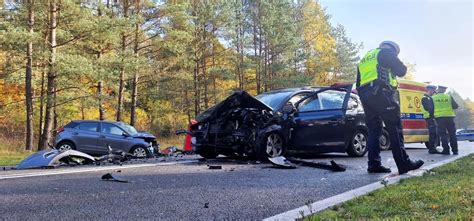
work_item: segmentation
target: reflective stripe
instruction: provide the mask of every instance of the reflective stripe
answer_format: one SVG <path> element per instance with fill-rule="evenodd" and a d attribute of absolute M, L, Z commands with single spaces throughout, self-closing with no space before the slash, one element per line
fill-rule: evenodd
<path fill-rule="evenodd" d="M 451 96 L 447 94 L 442 93 L 440 94 L 436 94 L 432 96 L 434 105 L 434 114 L 435 118 L 442 117 L 455 117 L 456 115 L 452 107 L 452 105 Z"/>

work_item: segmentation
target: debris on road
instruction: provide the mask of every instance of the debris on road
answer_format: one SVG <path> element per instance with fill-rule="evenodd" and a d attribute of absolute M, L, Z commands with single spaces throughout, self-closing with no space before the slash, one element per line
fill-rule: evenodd
<path fill-rule="evenodd" d="M 120 165 L 124 162 L 134 158 L 136 158 L 136 157 L 129 153 L 125 152 L 121 150 L 113 150 L 109 144 L 107 147 L 108 150 L 108 154 L 97 158 L 96 160 L 96 164 L 99 165 L 103 162 L 107 162 Z"/>
<path fill-rule="evenodd" d="M 209 208 L 209 203 L 205 203 L 204 206 L 204 208 Z"/>
<path fill-rule="evenodd" d="M 207 165 L 208 167 L 208 169 L 215 170 L 220 169 L 218 170 L 222 169 L 222 166 L 221 165 Z"/>
<path fill-rule="evenodd" d="M 284 157 L 282 156 L 277 156 L 279 157 L 269 158 L 267 159 L 274 165 L 280 168 L 295 169 L 296 167 L 296 165 L 295 165 L 289 161 Z"/>
<path fill-rule="evenodd" d="M 292 169 L 297 168 L 297 165 L 323 169 L 330 170 L 336 172 L 341 172 L 346 170 L 347 169 L 337 164 L 335 161 L 331 160 L 329 165 L 324 163 L 319 163 L 307 161 L 302 160 L 293 158 L 286 158 L 282 156 L 278 156 L 280 157 L 268 158 L 271 163 L 276 166 L 281 168 L 285 168 Z"/>
<path fill-rule="evenodd" d="M 289 161 L 293 163 L 298 164 L 302 166 L 312 167 L 314 168 L 325 169 L 330 170 L 336 172 L 342 172 L 346 170 L 347 169 L 339 165 L 333 160 L 330 161 L 330 165 L 323 163 L 313 162 L 301 160 L 293 158 L 288 158 Z"/>
<path fill-rule="evenodd" d="M 16 169 L 22 169 L 45 168 L 53 168 L 62 164 L 76 166 L 74 165 L 78 165 L 89 164 L 95 162 L 95 158 L 89 155 L 79 151 L 73 150 L 61 151 L 53 149 L 54 150 L 45 150 L 37 152 L 29 156 L 17 165 Z"/>
<path fill-rule="evenodd" d="M 102 180 L 107 181 L 112 181 L 126 183 L 130 182 L 126 180 L 118 177 L 116 176 L 111 173 L 108 173 L 104 174 L 101 178 Z"/>

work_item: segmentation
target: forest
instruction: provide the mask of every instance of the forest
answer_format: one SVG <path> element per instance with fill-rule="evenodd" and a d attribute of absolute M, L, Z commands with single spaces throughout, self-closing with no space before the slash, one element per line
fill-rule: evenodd
<path fill-rule="evenodd" d="M 273 89 L 314 85 L 328 85 L 338 82 L 354 82 L 359 51 L 363 48 L 362 43 L 353 42 L 347 34 L 343 25 L 330 23 L 330 16 L 316 0 L 88 0 L 4 0 L 0 6 L 0 142 L 16 139 L 19 149 L 34 150 L 47 148 L 56 129 L 72 120 L 85 119 L 123 121 L 162 137 L 172 137 L 176 129 L 186 128 L 188 124 L 196 115 L 217 103 L 235 91 L 244 90 L 254 95 Z"/>

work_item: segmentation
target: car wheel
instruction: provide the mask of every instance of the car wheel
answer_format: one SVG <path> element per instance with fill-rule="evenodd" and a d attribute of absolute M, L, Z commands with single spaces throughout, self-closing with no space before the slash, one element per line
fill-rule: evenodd
<path fill-rule="evenodd" d="M 389 135 L 387 131 L 383 129 L 382 132 L 382 133 L 379 139 L 379 142 L 381 150 L 389 150 L 390 148 L 390 142 Z"/>
<path fill-rule="evenodd" d="M 282 156 L 284 152 L 284 141 L 282 137 L 277 133 L 271 133 L 266 137 L 264 146 L 265 150 L 265 153 L 266 157 L 272 158 L 275 157 Z"/>
<path fill-rule="evenodd" d="M 57 150 L 62 151 L 74 150 L 75 149 L 75 145 L 73 143 L 66 141 L 62 142 L 60 142 L 56 147 Z"/>
<path fill-rule="evenodd" d="M 213 147 L 201 147 L 199 153 L 199 155 L 203 157 L 203 158 L 210 159 L 214 159 L 220 154 L 218 153 L 217 153 Z"/>
<path fill-rule="evenodd" d="M 353 134 L 353 135 L 350 140 L 347 150 L 348 155 L 357 157 L 361 157 L 364 156 L 367 151 L 367 137 L 368 137 L 366 132 L 359 130 Z"/>
<path fill-rule="evenodd" d="M 134 157 L 141 158 L 146 158 L 149 154 L 148 155 L 148 150 L 145 148 L 141 146 L 137 146 L 133 148 L 132 148 L 130 152 Z"/>

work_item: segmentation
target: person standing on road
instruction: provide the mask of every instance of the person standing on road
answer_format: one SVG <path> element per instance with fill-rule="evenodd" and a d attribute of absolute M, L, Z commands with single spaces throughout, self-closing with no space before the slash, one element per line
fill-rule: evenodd
<path fill-rule="evenodd" d="M 421 167 L 425 163 L 421 160 L 411 161 L 404 147 L 404 140 L 400 115 L 400 107 L 394 97 L 398 84 L 396 77 L 402 77 L 406 74 L 407 68 L 399 59 L 398 56 L 400 49 L 396 43 L 391 41 L 384 41 L 379 46 L 379 48 L 371 50 L 366 54 L 358 65 L 358 69 L 356 85 L 365 113 L 367 126 L 369 130 L 368 145 L 368 167 L 367 171 L 370 173 L 387 173 L 391 172 L 390 168 L 382 166 L 381 162 L 379 138 L 382 132 L 383 123 L 384 121 L 389 134 L 392 153 L 398 169 L 399 174 L 403 174 Z"/>
<path fill-rule="evenodd" d="M 437 133 L 437 125 L 434 116 L 434 106 L 432 98 L 436 91 L 436 86 L 432 85 L 425 86 L 427 91 L 423 98 L 422 97 L 423 116 L 426 121 L 428 130 L 429 132 L 429 141 L 427 142 L 428 152 L 430 154 L 434 154 L 438 153 L 436 150 L 438 136 Z"/>
<path fill-rule="evenodd" d="M 450 155 L 450 146 L 454 155 L 458 155 L 458 147 L 456 135 L 456 127 L 454 121 L 456 115 L 454 109 L 458 109 L 458 105 L 453 98 L 449 95 L 444 93 L 447 88 L 443 86 L 438 86 L 438 93 L 432 96 L 433 101 L 434 105 L 434 116 L 438 125 L 438 131 L 441 141 L 443 149 L 442 154 L 446 155 Z M 449 137 L 449 143 L 448 140 L 448 135 Z"/>

